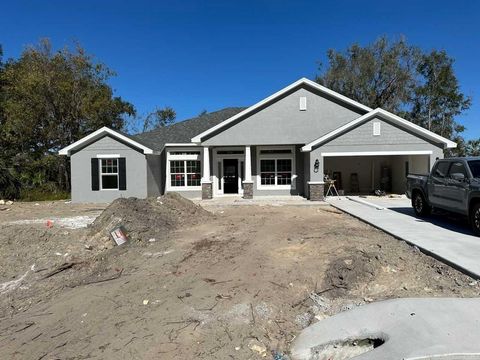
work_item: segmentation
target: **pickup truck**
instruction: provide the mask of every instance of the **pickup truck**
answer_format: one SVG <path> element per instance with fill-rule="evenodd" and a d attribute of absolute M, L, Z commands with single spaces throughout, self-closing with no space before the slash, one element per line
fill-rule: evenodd
<path fill-rule="evenodd" d="M 468 158 L 457 158 L 441 159 L 436 161 L 429 175 L 419 175 L 411 174 L 407 176 L 407 197 L 412 200 L 412 206 L 416 215 L 420 217 L 427 216 L 433 208 L 440 209 L 468 216 L 471 225 L 474 233 L 480 237 L 480 157 L 470 157 Z"/>

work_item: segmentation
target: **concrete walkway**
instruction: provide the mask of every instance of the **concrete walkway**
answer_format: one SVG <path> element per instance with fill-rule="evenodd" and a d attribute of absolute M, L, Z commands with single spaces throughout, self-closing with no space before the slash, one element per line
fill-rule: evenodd
<path fill-rule="evenodd" d="M 292 355 L 294 360 L 323 359 L 321 355 L 322 349 L 326 344 L 339 343 L 347 340 L 362 339 L 383 339 L 385 343 L 354 358 L 359 360 L 414 359 L 480 359 L 480 343 L 478 339 L 480 331 L 480 299 L 434 298 L 425 298 L 419 299 L 413 298 L 382 301 L 366 305 L 332 316 L 304 329 L 294 343 L 292 349 Z"/>
<path fill-rule="evenodd" d="M 473 236 L 465 219 L 461 217 L 454 218 L 443 215 L 433 215 L 424 219 L 420 219 L 415 216 L 409 199 L 403 198 L 398 199 L 369 197 L 365 198 L 355 197 L 328 198 L 327 200 L 331 205 L 356 217 L 392 235 L 418 247 L 423 251 L 476 278 L 480 278 L 480 237 Z"/>

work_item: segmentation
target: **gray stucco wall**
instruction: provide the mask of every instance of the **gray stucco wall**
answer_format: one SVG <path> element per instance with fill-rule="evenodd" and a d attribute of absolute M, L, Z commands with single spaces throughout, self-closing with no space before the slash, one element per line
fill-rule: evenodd
<path fill-rule="evenodd" d="M 421 151 L 423 150 L 432 151 L 431 162 L 432 166 L 436 158 L 443 158 L 443 149 L 440 144 L 434 144 L 420 137 L 386 121 L 379 118 L 375 118 L 346 133 L 341 135 L 311 151 L 310 156 L 310 165 L 312 170 L 315 159 L 319 160 L 321 170 L 323 167 L 323 160 L 322 153 L 331 152 L 360 152 L 383 151 Z M 315 173 L 311 170 L 311 181 L 323 181 L 323 176 L 322 171 Z M 373 135 L 373 122 L 380 122 L 381 131 L 381 135 L 377 136 Z"/>
<path fill-rule="evenodd" d="M 159 196 L 161 193 L 162 183 L 161 178 L 162 180 L 161 163 L 161 157 L 158 155 L 146 155 L 147 167 L 147 193 L 148 197 L 152 197 Z"/>
<path fill-rule="evenodd" d="M 119 197 L 136 197 L 143 198 L 147 197 L 147 162 L 144 154 L 110 137 L 104 137 L 71 155 L 72 197 L 72 202 L 110 202 Z M 123 191 L 115 190 L 92 191 L 91 184 L 91 158 L 95 158 L 101 154 L 116 154 L 126 158 L 126 184 L 127 190 Z"/>
<path fill-rule="evenodd" d="M 227 129 L 203 141 L 204 145 L 222 146 L 235 145 L 270 145 L 293 144 L 305 144 L 357 118 L 364 113 L 359 110 L 354 111 L 339 104 L 330 99 L 306 89 L 300 88 L 269 106 L 246 118 Z M 307 97 L 307 111 L 299 111 L 299 97 Z"/>

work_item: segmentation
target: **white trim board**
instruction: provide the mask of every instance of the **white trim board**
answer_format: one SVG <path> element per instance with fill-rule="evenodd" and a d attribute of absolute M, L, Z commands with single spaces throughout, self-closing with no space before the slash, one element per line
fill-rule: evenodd
<path fill-rule="evenodd" d="M 103 127 L 88 135 L 68 146 L 60 150 L 59 150 L 58 154 L 61 155 L 70 156 L 72 150 L 74 150 L 84 144 L 99 139 L 103 135 L 109 135 L 142 150 L 144 154 L 154 154 L 155 151 L 141 144 L 118 132 L 106 127 Z"/>
<path fill-rule="evenodd" d="M 430 155 L 434 152 L 430 150 L 421 150 L 419 151 L 377 151 L 355 152 L 331 152 L 321 153 L 321 156 L 326 157 L 332 157 L 353 156 L 378 156 L 401 155 Z"/>
<path fill-rule="evenodd" d="M 312 151 L 312 148 L 317 145 L 327 141 L 336 136 L 358 125 L 371 119 L 378 115 L 400 125 L 405 128 L 409 129 L 418 134 L 426 137 L 432 140 L 445 144 L 447 148 L 454 148 L 458 145 L 456 143 L 419 126 L 394 114 L 380 108 L 378 108 L 342 126 L 307 144 L 301 148 L 302 153 Z"/>
<path fill-rule="evenodd" d="M 208 129 L 200 134 L 191 139 L 192 143 L 201 143 L 202 138 L 216 131 L 242 117 L 250 113 L 260 107 L 276 99 L 295 88 L 302 85 L 306 85 L 334 98 L 340 100 L 365 111 L 370 112 L 372 109 L 347 97 L 325 87 L 313 81 L 306 78 L 301 78 L 293 83 L 270 96 L 253 105 L 241 112 Z"/>

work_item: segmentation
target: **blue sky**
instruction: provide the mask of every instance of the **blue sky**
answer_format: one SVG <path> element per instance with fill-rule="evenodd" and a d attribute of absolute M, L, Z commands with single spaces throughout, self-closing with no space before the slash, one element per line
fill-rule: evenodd
<path fill-rule="evenodd" d="M 367 44 L 383 34 L 394 38 L 404 34 L 410 44 L 418 45 L 424 49 L 444 49 L 456 60 L 455 67 L 463 92 L 473 97 L 473 105 L 469 111 L 458 119 L 469 128 L 465 133 L 466 138 L 480 138 L 480 73 L 479 69 L 480 47 L 480 1 L 409 1 L 286 1 L 280 0 L 260 1 L 103 1 L 99 0 L 57 1 L 5 1 L 1 6 L 0 42 L 3 46 L 5 57 L 17 57 L 26 45 L 35 43 L 42 37 L 49 37 L 56 48 L 77 41 L 98 59 L 117 72 L 117 77 L 110 81 L 116 93 L 135 105 L 139 114 L 145 114 L 156 107 L 171 106 L 177 111 L 178 120 L 195 116 L 205 109 L 211 111 L 230 106 L 249 106 L 301 77 L 314 78 L 318 71 L 317 61 L 325 61 L 325 54 L 328 48 L 344 49 L 353 42 Z"/>

